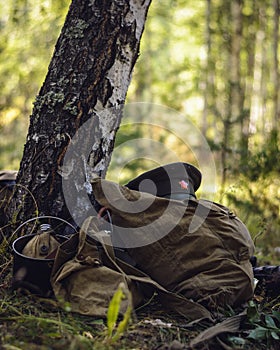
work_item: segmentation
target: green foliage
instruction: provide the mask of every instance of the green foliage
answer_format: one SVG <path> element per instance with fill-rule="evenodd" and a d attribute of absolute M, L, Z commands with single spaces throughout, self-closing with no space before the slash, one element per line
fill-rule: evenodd
<path fill-rule="evenodd" d="M 280 171 L 280 160 L 279 145 L 278 132 L 276 129 L 272 129 L 272 131 L 266 135 L 265 142 L 264 144 L 260 146 L 256 145 L 254 151 L 249 151 L 246 164 L 241 164 L 241 171 L 246 173 L 249 181 L 255 181 L 266 179 L 268 175 L 272 174 L 276 177 Z"/>
<path fill-rule="evenodd" d="M 109 343 L 113 343 L 117 341 L 124 333 L 128 326 L 131 319 L 132 305 L 131 296 L 127 288 L 121 283 L 118 288 L 114 294 L 112 299 L 109 305 L 107 315 L 107 340 Z M 118 318 L 120 313 L 121 305 L 123 299 L 128 299 L 129 303 L 125 312 L 122 320 L 116 326 Z"/>
<path fill-rule="evenodd" d="M 245 349 L 246 344 L 246 340 L 243 338 L 236 336 L 228 336 L 228 338 L 227 339 L 233 349 Z"/>
<path fill-rule="evenodd" d="M 135 67 L 133 79 L 128 92 L 128 102 L 135 101 L 145 101 L 163 104 L 175 109 L 182 110 L 184 104 L 188 98 L 194 98 L 200 94 L 197 87 L 200 67 L 200 57 L 204 39 L 203 36 L 204 27 L 203 20 L 205 3 L 201 1 L 179 1 L 170 0 L 166 1 L 152 1 L 141 42 L 141 54 Z M 188 115 L 197 109 L 194 105 L 188 104 Z"/>
<path fill-rule="evenodd" d="M 207 42 L 206 1 L 169 0 L 165 1 L 153 1 L 141 44 L 141 54 L 136 66 L 128 95 L 128 101 L 148 101 L 166 105 L 179 110 L 204 130 L 217 162 L 217 169 L 221 168 L 221 151 L 226 151 L 226 168 L 228 172 L 228 189 L 223 194 L 223 201 L 233 207 L 249 228 L 256 243 L 258 256 L 261 262 L 279 263 L 275 248 L 280 247 L 279 190 L 279 130 L 273 129 L 272 125 L 279 125 L 279 116 L 275 122 L 274 102 L 272 34 L 273 30 L 273 10 L 271 1 L 257 0 L 243 0 L 242 5 L 242 24 L 239 92 L 242 99 L 241 107 L 236 116 L 231 113 L 233 91 L 237 84 L 231 80 L 232 67 L 230 59 L 233 35 L 231 6 L 235 1 L 211 1 L 209 31 L 211 42 Z M 61 311 L 55 301 L 46 299 L 42 300 L 29 296 L 18 296 L 9 291 L 11 257 L 7 245 L 1 244 L 1 263 L 0 344 L 3 349 L 117 349 L 152 349 L 176 339 L 180 341 L 196 334 L 201 330 L 198 326 L 189 330 L 184 321 L 175 318 L 173 327 L 160 329 L 145 325 L 140 318 L 139 322 L 131 322 L 131 305 L 126 310 L 122 319 L 118 322 L 122 298 L 129 297 L 120 286 L 109 305 L 106 327 L 103 321 L 72 314 L 68 305 Z M 28 125 L 28 120 L 35 97 L 45 77 L 54 46 L 71 0 L 1 0 L 0 9 L 0 168 L 18 168 Z M 227 341 L 235 348 L 260 349 L 279 342 L 280 328 L 279 301 L 275 300 L 266 309 L 256 303 L 250 303 L 247 314 L 247 322 L 238 336 L 228 336 Z M 123 132 L 118 135 L 116 147 L 130 139 L 141 138 L 145 134 L 164 143 L 168 137 L 146 130 L 124 128 Z M 138 172 L 147 170 L 151 165 L 150 161 L 139 159 L 128 164 L 123 183 L 132 178 Z M 84 24 L 79 22 L 73 33 L 79 38 Z M 70 102 L 64 107 L 71 113 L 77 113 Z M 141 319 L 155 316 L 153 310 L 149 310 Z M 169 317 L 161 309 L 156 315 L 160 318 Z M 45 97 L 52 104 L 53 91 Z M 112 171 L 117 168 L 119 164 L 112 164 Z M 130 153 L 130 148 L 126 147 L 123 151 Z M 139 343 L 133 343 L 136 336 Z"/>
<path fill-rule="evenodd" d="M 0 142 L 0 169 L 19 169 L 20 160 L 22 155 L 24 141 L 26 137 L 27 133 L 27 120 L 20 117 L 17 117 L 7 124 L 1 125 L 1 116 L 0 119 L 0 135 L 1 133 Z"/>
<path fill-rule="evenodd" d="M 44 80 L 56 40 L 70 2 L 70 0 L 53 1 L 49 0 L 45 1 L 37 0 L 10 0 L 6 1 L 2 1 L 0 7 L 0 130 L 1 135 L 0 142 L 0 169 L 10 168 L 11 169 L 18 169 L 27 132 L 28 122 L 28 117 L 31 113 L 32 104 L 38 91 Z"/>
<path fill-rule="evenodd" d="M 280 186 L 279 173 L 280 156 L 277 135 L 274 129 L 267 137 L 267 141 L 265 145 L 248 155 L 248 160 L 246 164 L 241 164 L 239 172 L 233 176 L 232 181 L 236 181 L 234 186 L 229 189 L 225 196 L 225 203 L 235 208 L 248 227 L 255 241 L 256 247 L 256 252 L 261 264 L 266 263 L 279 264 L 280 258 L 279 252 L 280 242 L 280 227 L 279 204 L 280 193 L 279 190 Z"/>
<path fill-rule="evenodd" d="M 136 312 L 137 318 L 132 316 L 131 300 L 120 318 L 121 303 L 126 298 L 131 298 L 125 286 L 120 285 L 112 299 L 108 310 L 107 319 L 100 319 L 81 315 L 71 312 L 67 302 L 61 309 L 61 303 L 53 299 L 42 298 L 31 295 L 18 294 L 9 290 L 12 264 L 9 248 L 1 254 L 0 261 L 1 286 L 0 291 L 0 326 L 1 330 L 0 339 L 0 345 L 1 349 L 43 350 L 47 349 L 60 350 L 66 349 L 79 350 L 88 350 L 93 349 L 98 350 L 131 349 L 148 350 L 171 347 L 188 348 L 189 341 L 208 327 L 213 327 L 212 323 L 204 321 L 188 323 L 187 320 L 171 312 L 167 312 L 162 309 L 162 305 L 155 300 Z M 279 300 L 263 300 L 262 303 L 250 301 L 246 317 L 239 332 L 235 334 L 227 333 L 204 342 L 197 350 L 207 349 L 212 350 L 218 350 L 222 340 L 234 349 L 263 350 L 265 346 L 272 346 L 279 335 L 280 328 L 280 317 Z M 235 315 L 234 311 L 230 310 L 222 319 Z"/>
<path fill-rule="evenodd" d="M 29 295 L 18 295 L 3 288 L 1 289 L 0 320 L 1 329 L 0 342 L 1 349 L 13 349 L 17 348 L 27 350 L 31 349 L 42 350 L 49 349 L 60 350 L 64 349 L 83 350 L 93 349 L 98 350 L 133 349 L 150 350 L 177 344 L 178 348 L 188 348 L 189 341 L 208 327 L 214 326 L 205 322 L 201 322 L 194 324 L 187 324 L 186 320 L 161 310 L 159 305 L 149 305 L 149 308 L 137 314 L 137 318 L 132 323 L 131 316 L 126 313 L 121 321 L 117 323 L 119 315 L 117 310 L 120 300 L 124 296 L 123 291 L 118 290 L 115 299 L 111 304 L 113 308 L 107 317 L 107 321 L 63 311 L 53 299 L 42 299 Z M 262 350 L 266 346 L 270 349 L 278 349 L 273 345 L 277 345 L 280 329 L 280 319 L 279 306 L 275 301 L 265 306 L 254 302 L 250 302 L 245 320 L 239 332 L 235 334 L 226 333 L 203 343 L 198 349 L 206 349 L 215 350 L 220 348 L 221 340 L 233 349 Z"/>
<path fill-rule="evenodd" d="M 275 249 L 280 247 L 279 190 L 279 115 L 274 112 L 276 95 L 275 76 L 273 41 L 274 13 L 273 2 L 261 0 L 227 1 L 193 1 L 169 0 L 152 2 L 141 43 L 141 53 L 136 65 L 127 98 L 127 102 L 144 101 L 164 104 L 179 111 L 199 127 L 207 138 L 216 161 L 220 182 L 224 171 L 228 175 L 223 188 L 223 201 L 236 209 L 237 214 L 244 220 L 257 244 L 257 252 L 262 262 L 280 262 Z M 0 12 L 0 168 L 18 168 L 27 131 L 32 104 L 47 72 L 49 62 L 70 1 L 34 0 L 9 0 L 1 2 Z M 125 128 L 118 135 L 116 147 L 130 138 L 140 138 L 144 136 L 166 144 L 169 135 L 159 135 L 146 129 Z M 154 165 L 153 161 L 141 158 L 128 163 L 119 180 L 123 183 Z M 233 24 L 232 6 L 239 3 L 241 7 L 241 31 L 236 30 Z M 233 68 L 233 43 L 240 45 L 239 64 Z M 45 97 L 53 113 L 53 98 L 60 98 L 50 91 Z M 122 165 L 121 159 L 110 165 L 110 172 L 115 174 Z M 85 24 L 78 21 L 73 33 L 78 37 Z M 73 114 L 77 112 L 70 101 L 64 108 Z M 240 72 L 240 80 L 233 80 L 235 71 Z M 127 153 L 131 152 L 131 145 L 121 149 Z M 212 6 L 207 18 L 207 3 Z M 221 161 L 221 153 L 225 152 L 225 162 Z M 179 153 L 180 146 L 178 141 L 175 148 Z M 240 99 L 239 103 L 235 102 L 236 93 Z M 163 123 L 160 117 L 154 122 Z M 161 155 L 162 162 L 167 160 Z"/>
<path fill-rule="evenodd" d="M 254 302 L 250 302 L 247 312 L 248 323 L 252 326 L 252 329 L 249 331 L 248 338 L 253 340 L 262 342 L 268 346 L 270 346 L 280 339 L 280 312 L 272 309 L 272 312 L 268 313 L 260 311 L 257 306 Z"/>
<path fill-rule="evenodd" d="M 62 349 L 66 348 L 73 349 L 89 349 L 93 347 L 92 340 L 94 336 L 91 326 L 85 318 L 79 316 L 73 317 L 72 313 L 66 313 L 59 310 L 58 305 L 54 300 L 48 299 L 37 299 L 30 296 L 11 294 L 6 292 L 6 294 L 1 293 L 0 320 L 2 329 L 0 343 L 2 349 L 11 349 L 15 348 L 24 349 L 36 349 L 43 349 L 48 346 L 54 349 Z"/>

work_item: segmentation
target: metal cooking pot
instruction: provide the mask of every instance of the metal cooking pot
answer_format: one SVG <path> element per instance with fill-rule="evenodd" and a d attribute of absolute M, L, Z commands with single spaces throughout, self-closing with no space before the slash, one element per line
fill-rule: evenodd
<path fill-rule="evenodd" d="M 36 258 L 27 256 L 22 253 L 24 248 L 29 241 L 37 235 L 35 234 L 26 234 L 15 239 L 12 245 L 13 255 L 13 273 L 12 288 L 15 289 L 27 290 L 33 294 L 47 297 L 53 295 L 52 287 L 50 281 L 51 274 L 54 263 L 54 258 Z M 14 234 L 20 230 L 24 232 L 24 225 L 32 221 L 44 220 L 47 218 L 55 219 L 63 222 L 70 226 L 73 233 L 76 233 L 76 228 L 65 220 L 58 218 L 42 216 L 28 220 L 18 227 Z M 55 229 L 53 235 L 60 244 L 68 240 L 69 236 L 65 236 L 60 234 L 56 234 Z"/>

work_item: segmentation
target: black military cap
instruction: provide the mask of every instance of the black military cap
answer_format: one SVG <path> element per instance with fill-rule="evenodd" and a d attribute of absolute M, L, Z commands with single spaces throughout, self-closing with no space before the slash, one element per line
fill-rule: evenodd
<path fill-rule="evenodd" d="M 176 162 L 155 168 L 140 175 L 125 185 L 130 189 L 149 193 L 161 197 L 165 197 L 173 199 L 184 199 L 190 196 L 195 197 L 195 193 L 201 184 L 201 172 L 197 168 L 190 164 L 181 162 Z"/>

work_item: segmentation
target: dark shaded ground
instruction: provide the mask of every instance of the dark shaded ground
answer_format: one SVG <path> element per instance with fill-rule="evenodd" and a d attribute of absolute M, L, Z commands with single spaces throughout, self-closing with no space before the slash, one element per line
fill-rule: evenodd
<path fill-rule="evenodd" d="M 21 294 L 11 291 L 12 267 L 12 258 L 4 246 L 0 247 L 0 349 L 13 350 L 21 349 L 26 350 L 45 350 L 49 349 L 60 350 L 64 349 L 81 350 L 93 349 L 100 350 L 114 349 L 155 350 L 186 350 L 195 349 L 199 350 L 242 349 L 248 350 L 255 349 L 260 350 L 264 349 L 275 350 L 280 349 L 280 297 L 269 298 L 258 296 L 250 304 L 243 317 L 239 330 L 232 332 L 219 332 L 213 337 L 207 335 L 203 341 L 194 346 L 190 345 L 196 337 L 207 330 L 209 334 L 214 324 L 205 321 L 191 324 L 185 319 L 162 309 L 161 304 L 157 302 L 156 298 L 148 305 L 137 311 L 132 317 L 129 325 L 125 332 L 121 332 L 121 338 L 114 340 L 108 336 L 106 320 L 82 316 L 71 312 L 69 305 L 65 304 L 63 310 L 56 300 L 36 297 L 32 295 Z M 232 309 L 218 319 L 216 324 L 235 316 Z"/>
<path fill-rule="evenodd" d="M 51 349 L 59 350 L 64 349 L 114 349 L 169 350 L 196 349 L 200 350 L 209 349 L 217 350 L 222 349 L 280 349 L 279 340 L 273 338 L 273 332 L 267 328 L 256 340 L 247 338 L 258 326 L 272 310 L 265 311 L 265 304 L 254 304 L 250 311 L 255 310 L 255 325 L 249 322 L 249 318 L 246 316 L 240 331 L 233 333 L 222 333 L 191 348 L 190 342 L 203 331 L 211 326 L 208 322 L 191 325 L 183 319 L 171 313 L 164 312 L 161 308 L 160 304 L 154 301 L 148 306 L 138 311 L 137 315 L 134 315 L 127 330 L 123 333 L 121 338 L 114 342 L 107 335 L 106 320 L 85 317 L 59 308 L 56 300 L 36 298 L 30 295 L 19 295 L 11 291 L 2 283 L 0 295 L 1 299 L 0 310 L 0 349 L 24 349 L 29 350 L 36 349 L 40 350 Z M 280 335 L 280 323 L 273 315 L 276 327 L 275 336 Z M 278 312 L 280 320 L 280 312 L 275 310 L 280 305 L 276 303 L 274 307 L 274 312 Z"/>

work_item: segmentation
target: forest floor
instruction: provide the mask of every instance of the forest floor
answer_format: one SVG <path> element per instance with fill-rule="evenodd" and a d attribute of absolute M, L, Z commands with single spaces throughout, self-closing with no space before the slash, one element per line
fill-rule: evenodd
<path fill-rule="evenodd" d="M 60 303 L 53 298 L 43 298 L 27 293 L 19 293 L 11 289 L 13 259 L 10 247 L 2 242 L 0 246 L 0 350 L 63 350 L 113 350 L 117 349 L 144 350 L 188 350 L 193 349 L 200 350 L 239 349 L 276 350 L 280 349 L 280 295 L 274 299 L 259 296 L 255 296 L 248 304 L 246 310 L 230 310 L 219 316 L 215 322 L 206 321 L 190 322 L 184 318 L 163 309 L 156 297 L 147 305 L 129 315 L 127 327 L 123 327 L 122 317 L 115 318 L 116 327 L 109 331 L 109 317 L 102 319 L 80 315 L 72 312 L 66 303 L 62 308 Z"/>
<path fill-rule="evenodd" d="M 54 299 L 41 298 L 26 294 L 20 294 L 11 290 L 10 283 L 12 275 L 11 268 L 12 260 L 7 261 L 1 264 L 0 313 L 0 349 L 13 350 L 45 350 L 49 349 L 60 350 L 64 349 L 77 350 L 86 350 L 90 349 L 103 350 L 125 349 L 146 350 L 185 350 L 195 349 L 199 350 L 210 349 L 216 350 L 223 349 L 264 349 L 275 350 L 280 349 L 279 341 L 280 337 L 280 298 L 272 300 L 257 298 L 251 302 L 243 317 L 238 331 L 230 331 L 219 327 L 218 331 L 208 322 L 189 323 L 184 319 L 162 309 L 161 305 L 155 300 L 132 316 L 128 327 L 120 332 L 114 331 L 113 335 L 108 335 L 107 320 L 83 316 L 62 309 Z M 233 310 L 216 322 L 218 323 L 235 315 Z"/>

